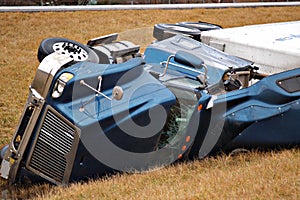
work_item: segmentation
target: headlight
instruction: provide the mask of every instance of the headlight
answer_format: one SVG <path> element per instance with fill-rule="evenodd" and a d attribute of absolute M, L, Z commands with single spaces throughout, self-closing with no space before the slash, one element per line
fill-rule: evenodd
<path fill-rule="evenodd" d="M 69 73 L 64 73 L 60 75 L 60 76 L 57 80 L 54 87 L 52 95 L 53 98 L 57 98 L 61 96 L 68 81 L 70 81 L 74 76 L 73 74 Z"/>

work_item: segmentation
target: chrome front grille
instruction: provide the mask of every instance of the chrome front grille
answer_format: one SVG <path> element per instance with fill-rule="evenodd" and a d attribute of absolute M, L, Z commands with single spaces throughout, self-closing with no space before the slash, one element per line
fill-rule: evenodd
<path fill-rule="evenodd" d="M 68 181 L 69 176 L 71 168 L 74 158 L 74 154 L 72 154 L 72 148 L 74 148 L 74 143 L 76 143 L 78 132 L 77 134 L 76 128 L 59 114 L 53 110 L 48 108 L 44 117 L 35 141 L 35 144 L 31 151 L 28 165 L 28 168 L 45 178 L 51 181 L 59 184 Z"/>

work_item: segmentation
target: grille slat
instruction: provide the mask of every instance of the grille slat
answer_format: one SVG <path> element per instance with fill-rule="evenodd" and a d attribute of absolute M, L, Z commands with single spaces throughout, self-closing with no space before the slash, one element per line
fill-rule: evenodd
<path fill-rule="evenodd" d="M 52 111 L 48 109 L 42 125 L 40 129 L 36 143 L 32 152 L 31 158 L 28 166 L 42 174 L 54 180 L 59 182 L 63 182 L 64 177 L 66 170 L 67 165 L 67 161 L 66 157 L 71 151 L 75 136 L 76 132 L 75 129 L 58 116 Z"/>
<path fill-rule="evenodd" d="M 50 124 L 44 123 L 44 129 L 49 130 L 53 133 L 56 133 L 57 131 L 61 131 L 65 134 L 67 135 L 58 135 L 56 134 L 57 137 L 61 137 L 62 139 L 66 139 L 68 141 L 69 139 L 73 139 L 73 136 L 72 136 L 68 133 L 65 131 L 60 130 L 56 128 L 53 128 L 53 124 Z"/>
<path fill-rule="evenodd" d="M 73 137 L 74 135 L 74 129 L 69 129 L 71 128 L 67 127 L 62 123 L 57 118 L 51 114 L 52 115 L 48 115 L 51 116 L 47 119 L 45 119 L 45 125 L 49 124 L 51 128 L 56 129 L 56 128 L 57 127 L 52 125 L 55 124 L 59 125 L 60 129 L 65 131 L 66 132 L 72 136 L 69 137 Z"/>
<path fill-rule="evenodd" d="M 67 148 L 70 146 L 65 146 L 65 149 L 64 147 L 63 149 L 64 145 L 68 145 L 66 141 L 66 143 L 63 143 L 63 139 L 60 143 L 59 139 L 61 138 L 56 138 L 50 135 L 46 134 L 40 134 L 40 135 L 39 139 L 48 144 L 49 145 L 53 146 L 53 148 L 59 151 L 60 151 L 65 154 L 69 152 L 70 149 Z M 41 130 L 41 132 L 44 132 L 44 130 Z M 61 145 L 63 147 L 59 147 Z M 58 150 L 58 146 L 59 148 Z"/>
<path fill-rule="evenodd" d="M 49 165 L 47 165 L 52 167 L 43 166 L 42 164 L 44 163 L 38 163 L 37 160 L 32 160 L 32 163 L 40 168 L 43 168 L 43 170 L 49 172 L 57 177 L 62 178 L 64 174 L 60 171 L 58 169 L 64 165 L 60 166 L 56 164 L 58 166 L 52 165 L 54 164 L 53 162 L 49 162 Z"/>
<path fill-rule="evenodd" d="M 36 149 L 35 153 L 40 156 L 44 156 L 45 158 L 49 158 L 48 162 L 49 161 L 50 162 L 54 161 L 51 158 L 51 156 L 54 156 L 49 152 L 50 151 L 41 146 L 37 145 L 36 147 L 37 151 Z M 55 160 L 56 162 L 51 166 L 56 167 L 54 166 L 60 166 L 60 167 L 57 168 L 60 169 L 58 168 L 63 167 L 65 165 L 65 161 L 64 159 L 62 160 Z"/>
<path fill-rule="evenodd" d="M 74 129 L 67 125 L 68 124 L 62 123 L 63 122 L 52 113 L 49 113 L 49 117 L 56 123 L 60 125 L 60 127 L 66 129 L 64 130 L 69 130 L 73 133 L 74 133 Z M 52 121 L 49 122 L 52 123 Z"/>
<path fill-rule="evenodd" d="M 58 134 L 54 134 L 52 133 L 59 132 L 59 130 L 43 129 L 45 128 L 41 129 L 41 136 L 48 138 L 50 141 L 52 138 L 53 142 L 55 142 L 59 144 L 66 144 L 66 147 L 69 147 L 72 143 L 73 138 L 69 139 L 71 138 L 62 137 Z M 60 134 L 63 134 L 61 131 Z"/>
<path fill-rule="evenodd" d="M 44 124 L 45 128 L 48 128 L 52 130 L 58 130 L 62 131 L 67 135 L 62 135 L 62 137 L 68 137 L 73 138 L 74 136 L 74 130 L 70 129 L 66 129 L 66 128 L 60 126 L 61 124 L 56 121 L 55 118 L 48 118 L 47 120 L 46 118 Z M 52 120 L 54 121 L 50 121 L 50 119 Z M 57 126 L 58 124 L 59 128 Z"/>

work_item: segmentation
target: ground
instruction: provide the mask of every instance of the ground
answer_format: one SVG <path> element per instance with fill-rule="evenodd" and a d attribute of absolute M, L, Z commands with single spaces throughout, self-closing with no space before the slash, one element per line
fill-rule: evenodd
<path fill-rule="evenodd" d="M 89 182 L 72 184 L 68 187 L 54 187 L 50 185 L 36 185 L 24 188 L 18 187 L 14 190 L 6 187 L 7 182 L 1 179 L 2 192 L 1 197 L 15 198 L 62 199 L 89 199 L 93 198 L 106 199 L 300 199 L 300 148 L 293 148 L 279 151 L 262 152 L 257 150 L 249 153 L 236 155 L 222 155 L 215 158 L 208 158 L 204 160 L 178 164 L 164 169 L 142 174 L 119 175 Z M 16 127 L 28 94 L 28 89 L 39 63 L 36 57 L 37 49 L 41 40 L 48 37 L 66 37 L 84 43 L 90 39 L 106 34 L 123 31 L 128 29 L 151 26 L 157 23 L 173 23 L 181 21 L 205 21 L 222 25 L 225 28 L 253 24 L 300 20 L 300 7 L 268 7 L 270 8 L 207 9 L 132 11 L 100 11 L 60 12 L 56 13 L 48 12 L 22 13 L 0 13 L 0 41 L 2 48 L 0 55 L 0 144 L 7 144 L 13 134 Z"/>

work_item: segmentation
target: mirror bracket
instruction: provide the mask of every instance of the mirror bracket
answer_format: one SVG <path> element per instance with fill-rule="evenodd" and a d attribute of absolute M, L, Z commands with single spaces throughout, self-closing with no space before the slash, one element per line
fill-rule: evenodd
<path fill-rule="evenodd" d="M 175 55 L 170 55 L 167 60 L 166 65 L 164 69 L 164 70 L 163 74 L 158 75 L 161 77 L 165 76 L 169 65 L 170 61 L 174 56 L 175 58 Z"/>
<path fill-rule="evenodd" d="M 107 99 L 111 101 L 114 99 L 119 100 L 121 100 L 123 96 L 123 89 L 119 86 L 115 86 L 112 91 L 112 98 L 108 97 L 108 96 L 101 92 L 102 78 L 102 76 L 99 76 L 98 78 L 99 82 L 97 90 L 88 84 L 83 80 L 80 81 L 80 84 L 87 87 L 93 91 L 96 92 L 96 95 L 89 100 L 80 107 L 79 109 L 82 113 L 84 111 L 84 107 L 89 103 L 96 97 L 99 95 L 100 95 Z"/>

